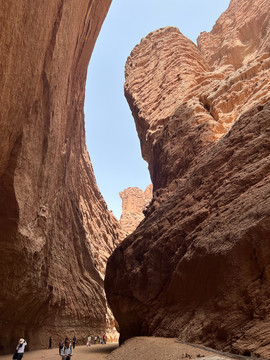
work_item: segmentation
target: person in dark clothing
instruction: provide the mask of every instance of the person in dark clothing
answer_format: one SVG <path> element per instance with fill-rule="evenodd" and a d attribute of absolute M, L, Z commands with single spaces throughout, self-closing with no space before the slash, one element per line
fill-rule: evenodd
<path fill-rule="evenodd" d="M 73 349 L 75 349 L 76 342 L 76 338 L 74 334 L 73 341 Z"/>
<path fill-rule="evenodd" d="M 52 347 L 52 338 L 50 335 L 49 340 L 49 347 L 47 348 L 51 349 Z"/>
<path fill-rule="evenodd" d="M 59 356 L 61 353 L 61 351 L 64 345 L 64 341 L 62 340 L 60 340 L 59 343 Z"/>

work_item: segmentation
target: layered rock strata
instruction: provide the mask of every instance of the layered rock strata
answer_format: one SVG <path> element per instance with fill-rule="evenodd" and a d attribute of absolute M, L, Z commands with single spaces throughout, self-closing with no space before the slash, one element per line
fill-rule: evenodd
<path fill-rule="evenodd" d="M 97 187 L 91 163 L 86 149 L 83 111 L 85 84 L 88 63 L 94 44 L 111 1 L 83 0 L 79 2 L 72 0 L 59 0 L 38 2 L 31 0 L 1 1 L 0 82 L 1 115 L 0 126 L 0 244 L 1 248 L 0 269 L 1 296 L 0 301 L 0 352 L 12 351 L 19 338 L 26 337 L 30 349 L 47 346 L 49 335 L 57 342 L 66 335 L 71 336 L 75 334 L 84 341 L 89 333 L 99 334 L 106 330 L 106 303 L 103 287 L 103 277 L 106 259 L 117 243 L 119 228 L 117 220 L 111 215 Z"/>
<path fill-rule="evenodd" d="M 152 183 L 144 191 L 136 187 L 131 187 L 126 189 L 119 193 L 122 200 L 122 213 L 119 222 L 120 227 L 121 231 L 121 235 L 123 239 L 134 231 L 139 224 L 144 218 L 144 212 L 152 199 Z"/>
<path fill-rule="evenodd" d="M 149 335 L 179 337 L 184 341 L 203 343 L 212 347 L 269 358 L 270 354 L 268 335 L 270 307 L 269 299 L 270 291 L 269 265 L 270 261 L 270 103 L 269 24 L 270 2 L 261 0 L 243 1 L 232 0 L 228 9 L 219 19 L 211 32 L 200 34 L 197 47 L 175 28 L 165 28 L 152 32 L 135 47 L 127 61 L 125 93 L 134 117 L 144 157 L 148 162 L 154 190 L 154 195 L 146 217 L 134 232 L 124 240 L 109 259 L 106 272 L 105 287 L 108 300 L 121 329 L 121 341 L 135 335 Z"/>

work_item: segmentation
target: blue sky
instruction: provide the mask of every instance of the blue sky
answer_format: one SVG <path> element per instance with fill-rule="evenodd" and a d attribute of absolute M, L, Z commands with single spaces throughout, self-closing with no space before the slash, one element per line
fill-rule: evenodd
<path fill-rule="evenodd" d="M 88 149 L 93 166 L 98 186 L 109 208 L 119 220 L 121 213 L 121 200 L 119 196 L 119 192 L 129 187 L 138 187 L 144 190 L 151 182 L 147 163 L 142 159 L 139 141 L 132 115 L 124 95 L 123 87 L 124 83 L 124 69 L 127 58 L 136 44 L 151 31 L 167 26 L 176 26 L 183 34 L 194 42 L 202 31 L 210 31 L 221 13 L 226 10 L 229 4 L 230 0 L 120 0 L 113 1 L 98 38 L 89 64 L 86 88 L 85 107 L 85 117 L 86 139 Z"/>

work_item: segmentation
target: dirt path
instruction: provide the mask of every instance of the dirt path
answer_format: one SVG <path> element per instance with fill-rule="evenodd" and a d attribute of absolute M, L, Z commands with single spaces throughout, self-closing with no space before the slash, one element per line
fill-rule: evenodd
<path fill-rule="evenodd" d="M 115 344 L 99 345 L 93 345 L 89 347 L 83 346 L 77 346 L 74 350 L 74 355 L 72 356 L 72 360 L 106 360 L 108 354 L 109 354 L 119 346 L 116 342 Z M 58 352 L 58 348 L 49 349 L 41 350 L 26 352 L 24 355 L 23 360 L 61 360 Z M 8 355 L 4 355 L 0 356 L 1 360 L 12 360 L 12 354 Z"/>
<path fill-rule="evenodd" d="M 187 360 L 191 359 L 204 360 L 248 360 L 252 360 L 252 358 L 223 353 L 194 344 L 181 343 L 177 339 L 169 338 L 145 337 L 135 337 L 127 340 L 120 348 L 117 343 L 104 345 L 92 345 L 91 347 L 81 346 L 76 346 L 72 360 Z M 26 352 L 22 360 L 61 360 L 57 348 L 49 349 Z M 0 356 L 0 360 L 11 360 L 12 356 L 11 354 Z"/>

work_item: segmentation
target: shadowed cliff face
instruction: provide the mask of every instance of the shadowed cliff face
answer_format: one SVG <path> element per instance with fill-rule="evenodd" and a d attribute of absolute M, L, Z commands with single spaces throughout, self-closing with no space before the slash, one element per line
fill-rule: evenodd
<path fill-rule="evenodd" d="M 233 0 L 228 9 L 218 20 L 211 33 L 202 33 L 198 40 L 198 48 L 175 28 L 164 28 L 151 33 L 136 46 L 127 61 L 125 93 L 134 117 L 144 157 L 148 162 L 154 189 L 154 196 L 145 219 L 133 233 L 125 239 L 108 260 L 105 281 L 107 297 L 121 330 L 121 341 L 135 335 L 179 336 L 183 341 L 199 342 L 221 349 L 243 353 L 247 351 L 269 358 L 270 350 L 268 343 L 270 282 L 269 278 L 270 248 L 270 157 L 269 127 L 270 123 L 269 46 L 269 19 L 270 3 L 262 0 L 251 1 L 251 8 L 244 6 L 246 2 Z M 237 42 L 241 33 L 242 53 L 237 52 Z M 245 32 L 244 22 L 252 30 L 251 34 Z M 263 26 L 259 24 L 257 16 L 263 20 Z"/>
<path fill-rule="evenodd" d="M 106 304 L 102 279 L 105 269 L 105 262 L 118 240 L 118 223 L 110 213 L 97 187 L 85 142 L 83 105 L 87 67 L 96 38 L 111 1 L 79 1 L 72 0 L 66 1 L 60 0 L 40 2 L 19 0 L 2 2 L 0 6 L 1 19 L 0 66 L 1 89 L 0 152 L 0 242 L 1 249 L 0 268 L 1 297 L 0 302 L 0 351 L 12 351 L 20 337 L 25 337 L 31 349 L 46 346 L 50 334 L 55 342 L 66 335 L 79 334 L 86 337 L 90 331 L 98 333 L 106 329 Z"/>

